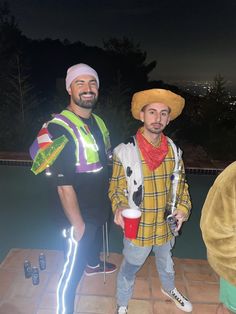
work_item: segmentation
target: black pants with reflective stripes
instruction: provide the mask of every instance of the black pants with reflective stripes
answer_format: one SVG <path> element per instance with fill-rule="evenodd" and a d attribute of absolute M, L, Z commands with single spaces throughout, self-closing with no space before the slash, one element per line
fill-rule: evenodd
<path fill-rule="evenodd" d="M 66 239 L 67 243 L 67 248 L 65 254 L 65 261 L 63 271 L 60 279 L 58 284 L 57 293 L 57 314 L 73 314 L 74 310 L 74 305 L 76 290 L 82 276 L 87 263 L 92 266 L 98 264 L 100 260 L 99 258 L 102 244 L 102 226 L 96 226 L 89 223 L 85 225 L 85 231 L 79 243 L 74 240 L 73 235 L 73 229 L 71 228 L 68 230 Z"/>

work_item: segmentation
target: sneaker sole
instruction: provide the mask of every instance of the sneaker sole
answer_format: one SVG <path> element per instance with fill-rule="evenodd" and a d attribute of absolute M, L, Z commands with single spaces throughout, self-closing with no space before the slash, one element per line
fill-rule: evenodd
<path fill-rule="evenodd" d="M 100 272 L 89 273 L 85 271 L 84 270 L 84 274 L 87 276 L 101 275 L 100 274 L 104 275 L 104 271 Z M 118 269 L 113 269 L 115 270 L 107 271 L 106 270 L 105 274 L 109 274 L 113 273 Z"/>
<path fill-rule="evenodd" d="M 175 300 L 166 292 L 161 288 L 161 292 L 171 300 L 175 303 L 176 307 L 185 312 L 192 312 L 192 308 L 191 310 L 187 310 L 185 309 Z"/>

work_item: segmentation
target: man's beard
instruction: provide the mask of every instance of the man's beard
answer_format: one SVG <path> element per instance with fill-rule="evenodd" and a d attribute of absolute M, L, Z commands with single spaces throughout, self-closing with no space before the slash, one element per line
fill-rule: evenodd
<path fill-rule="evenodd" d="M 155 128 L 151 126 L 149 127 L 146 126 L 146 128 L 150 133 L 157 134 L 161 134 L 164 128 L 162 125 L 160 128 Z"/>
<path fill-rule="evenodd" d="M 97 100 L 96 94 L 92 92 L 88 92 L 90 93 L 83 93 L 79 94 L 79 98 L 72 97 L 74 102 L 75 102 L 75 104 L 82 108 L 89 109 L 93 109 L 95 107 Z M 94 96 L 94 98 L 89 100 L 84 100 L 82 99 L 82 95 L 87 95 L 85 94 L 89 94 Z"/>

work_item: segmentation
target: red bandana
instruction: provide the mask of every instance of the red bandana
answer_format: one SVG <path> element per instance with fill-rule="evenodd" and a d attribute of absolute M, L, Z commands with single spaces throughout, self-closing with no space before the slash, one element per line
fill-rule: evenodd
<path fill-rule="evenodd" d="M 160 166 L 160 165 L 165 158 L 168 152 L 168 144 L 166 136 L 163 134 L 161 134 L 161 141 L 160 146 L 156 147 L 149 143 L 143 135 L 141 131 L 141 129 L 140 128 L 137 132 L 136 137 L 138 144 L 139 147 L 144 158 L 150 170 L 153 171 Z"/>

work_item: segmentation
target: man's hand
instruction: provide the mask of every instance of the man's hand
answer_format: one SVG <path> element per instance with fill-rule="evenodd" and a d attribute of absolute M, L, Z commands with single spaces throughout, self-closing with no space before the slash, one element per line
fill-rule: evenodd
<path fill-rule="evenodd" d="M 184 221 L 186 221 L 186 214 L 181 210 L 177 209 L 173 212 L 173 216 L 176 218 L 177 222 L 177 226 L 176 231 L 179 231 L 181 228 Z"/>
<path fill-rule="evenodd" d="M 82 224 L 78 225 L 80 226 L 75 226 L 74 229 L 74 233 L 73 235 L 76 241 L 79 242 L 81 239 L 85 231 L 85 225 L 84 223 Z"/>
<path fill-rule="evenodd" d="M 82 215 L 81 214 L 79 204 L 76 193 L 73 186 L 69 185 L 65 185 L 67 186 L 58 186 L 58 193 L 66 215 L 70 223 L 74 228 L 74 237 L 76 241 L 80 241 L 83 235 L 85 230 L 85 226 Z"/>
<path fill-rule="evenodd" d="M 119 225 L 119 227 L 120 225 L 123 230 L 124 228 L 124 220 L 122 215 L 122 211 L 126 208 L 117 208 L 114 214 L 114 220 L 115 224 Z"/>

